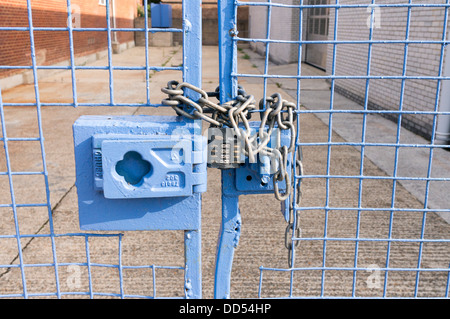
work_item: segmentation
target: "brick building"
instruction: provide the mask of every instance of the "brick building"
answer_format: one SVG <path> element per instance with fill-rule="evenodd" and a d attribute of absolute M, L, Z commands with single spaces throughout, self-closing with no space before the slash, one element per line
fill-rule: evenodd
<path fill-rule="evenodd" d="M 370 59 L 370 74 L 376 76 L 401 76 L 403 72 L 405 44 L 400 42 L 405 41 L 408 11 L 408 7 L 380 7 L 374 6 L 373 41 L 393 40 L 399 43 L 377 43 L 372 45 L 372 53 Z M 445 7 L 417 7 L 411 9 L 409 40 L 428 41 L 441 41 L 443 32 Z M 410 43 L 408 47 L 406 70 L 406 76 L 438 76 L 441 56 L 441 43 Z M 337 41 L 368 41 L 370 36 L 370 20 L 372 9 L 362 5 L 360 8 L 339 8 L 338 16 Z M 365 76 L 367 72 L 369 45 L 365 43 L 345 43 L 336 45 L 335 76 Z M 303 10 L 302 41 L 330 41 L 334 40 L 335 8 L 313 8 Z M 407 79 L 404 88 L 403 110 L 412 111 L 434 111 L 437 91 L 437 80 Z M 369 109 L 398 110 L 400 103 L 402 79 L 371 79 L 369 93 Z M 270 39 L 298 41 L 300 8 L 292 8 L 272 7 Z M 331 76 L 334 45 L 325 43 L 316 43 L 302 45 L 302 61 L 321 68 Z M 403 126 L 428 139 L 432 137 L 433 114 L 404 114 L 402 120 Z M 362 104 L 366 94 L 366 79 L 339 79 L 335 81 L 336 91 Z M 266 38 L 266 30 L 267 8 L 260 6 L 250 7 L 249 32 L 250 38 Z M 297 61 L 298 53 L 298 44 L 270 44 L 270 59 L 277 63 L 292 63 Z M 450 121 L 449 116 L 440 115 L 438 119 L 438 128 L 436 143 L 450 143 L 449 131 Z M 447 81 L 443 81 L 440 98 L 440 112 L 448 112 L 450 103 L 446 95 L 449 90 Z M 368 5 L 370 1 L 358 0 L 340 0 L 339 5 L 354 4 Z M 305 0 L 303 4 L 314 5 L 326 5 L 330 0 Z M 264 52 L 265 47 L 263 43 L 250 43 L 255 51 Z M 279 0 L 275 2 L 290 5 L 300 5 L 300 0 Z M 388 4 L 409 3 L 401 0 L 385 0 L 379 3 Z M 445 0 L 428 0 L 424 3 L 444 4 Z M 444 59 L 444 71 L 450 67 L 450 62 Z M 395 121 L 398 117 L 391 113 L 390 118 Z"/>
<path fill-rule="evenodd" d="M 37 65 L 70 65 L 69 32 L 65 30 L 57 31 L 34 30 L 36 57 Z M 0 31 L 0 65 L 7 66 L 32 66 L 29 31 Z M 31 5 L 34 28 L 67 28 L 68 24 L 67 2 L 59 0 L 32 0 Z M 72 22 L 74 28 L 107 28 L 106 9 L 106 0 L 71 0 Z M 84 57 L 81 61 L 94 59 L 100 54 L 105 54 L 108 44 L 107 31 L 73 31 L 74 54 L 76 61 Z M 28 17 L 27 2 L 23 0 L 0 0 L 0 27 L 28 27 Z M 110 0 L 111 27 L 124 28 L 133 28 L 134 20 L 136 16 L 138 0 Z M 0 69 L 0 84 L 3 90 L 19 84 L 32 82 L 31 72 L 18 69 Z M 111 32 L 112 49 L 116 52 L 134 45 L 134 32 Z"/>

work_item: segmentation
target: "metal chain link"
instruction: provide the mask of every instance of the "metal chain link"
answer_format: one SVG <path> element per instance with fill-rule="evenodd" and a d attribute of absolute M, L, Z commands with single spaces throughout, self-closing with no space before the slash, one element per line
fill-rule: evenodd
<path fill-rule="evenodd" d="M 274 193 L 276 198 L 280 201 L 286 200 L 290 195 L 292 186 L 287 169 L 287 162 L 289 155 L 294 153 L 296 133 L 294 123 L 294 114 L 295 104 L 282 99 L 280 94 L 276 93 L 266 99 L 259 102 L 259 108 L 261 112 L 261 123 L 257 134 L 251 134 L 249 123 L 251 115 L 250 111 L 256 109 L 255 99 L 253 95 L 248 95 L 241 86 L 238 90 L 238 94 L 235 99 L 222 104 L 214 103 L 209 99 L 209 95 L 217 96 L 219 92 L 218 87 L 212 95 L 201 89 L 185 82 L 169 81 L 166 88 L 160 90 L 169 96 L 162 101 L 163 105 L 171 106 L 177 114 L 192 119 L 201 119 L 211 124 L 211 126 L 220 128 L 227 126 L 233 129 L 237 137 L 244 142 L 244 154 L 254 163 L 258 154 L 268 156 L 278 164 L 278 169 L 273 178 Z M 289 130 L 291 137 L 289 147 L 281 145 L 281 130 Z M 275 124 L 279 129 L 277 133 L 277 142 L 278 148 L 268 147 Z M 200 98 L 196 102 L 184 95 L 184 87 L 200 94 Z M 280 191 L 279 183 L 284 181 L 286 185 L 285 193 Z M 182 104 L 193 109 L 191 113 L 183 109 Z M 241 121 L 244 127 L 238 126 Z M 266 110 L 262 109 L 266 103 Z M 287 117 L 282 114 L 287 112 Z M 211 113 L 210 117 L 206 113 Z"/>
<path fill-rule="evenodd" d="M 235 99 L 222 104 L 215 103 L 210 100 L 210 96 L 219 97 L 219 87 L 212 93 L 208 93 L 201 89 L 185 82 L 169 81 L 166 88 L 160 90 L 169 96 L 162 101 L 163 105 L 171 106 L 178 115 L 193 119 L 201 119 L 209 123 L 213 127 L 221 128 L 225 126 L 232 128 L 237 137 L 244 142 L 244 154 L 254 163 L 258 154 L 268 156 L 278 163 L 278 170 L 274 173 L 273 180 L 274 193 L 277 200 L 284 201 L 288 199 L 295 187 L 297 191 L 295 205 L 299 205 L 301 199 L 300 178 L 298 178 L 297 185 L 294 185 L 296 176 L 303 176 L 302 152 L 301 147 L 295 148 L 296 133 L 294 122 L 294 116 L 295 104 L 282 99 L 281 94 L 277 93 L 260 100 L 259 105 L 261 123 L 257 134 L 251 135 L 249 123 L 251 116 L 251 111 L 256 109 L 254 95 L 248 95 L 243 88 L 239 86 L 237 95 Z M 292 240 L 301 236 L 301 230 L 298 215 L 294 217 L 294 201 L 289 202 L 289 221 L 285 231 L 285 246 L 288 251 L 288 264 L 290 268 L 294 265 L 295 253 L 294 249 L 301 242 Z M 200 98 L 196 102 L 184 96 L 184 87 L 200 94 Z M 281 130 L 290 130 L 290 146 L 281 145 Z M 268 147 L 276 123 L 278 129 L 277 134 L 277 143 L 278 148 Z M 294 153 L 296 153 L 295 165 L 292 165 L 291 180 L 289 176 L 287 164 L 290 153 L 294 162 Z M 285 181 L 286 189 L 284 193 L 280 192 L 279 183 Z M 192 113 L 185 111 L 182 105 L 192 108 Z M 244 128 L 238 126 L 241 121 Z"/>

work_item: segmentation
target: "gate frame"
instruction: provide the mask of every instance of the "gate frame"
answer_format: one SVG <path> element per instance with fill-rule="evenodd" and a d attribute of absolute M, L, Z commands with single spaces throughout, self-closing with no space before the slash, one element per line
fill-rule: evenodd
<path fill-rule="evenodd" d="M 127 28 L 111 28 L 111 19 L 107 18 L 107 28 L 77 28 L 72 25 L 72 11 L 71 0 L 66 0 L 67 16 L 67 27 L 62 28 L 46 27 L 36 29 L 33 25 L 31 0 L 26 0 L 26 4 L 28 23 L 28 27 L 18 27 L 14 26 L 0 27 L 0 31 L 29 31 L 32 66 L 5 66 L 1 69 L 31 69 L 34 79 L 35 103 L 4 103 L 2 99 L 2 91 L 0 87 L 0 127 L 3 135 L 0 139 L 4 143 L 7 170 L 6 174 L 0 174 L 8 176 L 11 199 L 11 204 L 0 204 L 0 207 L 11 207 L 15 225 L 15 234 L 7 235 L 0 235 L 0 239 L 5 238 L 15 238 L 18 246 L 18 264 L 1 265 L 0 269 L 9 268 L 19 268 L 21 275 L 22 293 L 0 295 L 0 298 L 21 297 L 25 298 L 44 296 L 54 296 L 59 299 L 64 295 L 87 295 L 92 298 L 96 295 L 104 295 L 124 298 L 123 283 L 123 269 L 136 269 L 142 266 L 123 266 L 121 258 L 123 233 L 112 234 L 77 233 L 61 234 L 54 233 L 53 220 L 43 135 L 41 107 L 46 105 L 57 106 L 106 106 L 155 107 L 160 105 L 150 105 L 149 94 L 149 71 L 153 69 L 159 71 L 167 69 L 182 71 L 183 81 L 201 88 L 202 76 L 202 15 L 201 0 L 183 0 L 182 5 L 182 29 L 169 28 L 165 29 L 151 29 L 148 24 L 148 11 L 145 9 L 145 29 Z M 109 89 L 110 101 L 106 103 L 78 103 L 75 70 L 80 69 L 88 69 L 89 67 L 75 65 L 73 35 L 73 31 L 84 31 L 90 29 L 107 33 L 108 66 L 95 68 L 109 70 Z M 121 67 L 122 70 L 130 70 L 141 69 L 146 71 L 146 79 L 147 103 L 114 103 L 113 85 L 112 44 L 112 33 L 123 30 L 129 32 L 145 32 L 146 43 L 145 54 L 146 67 Z M 16 204 L 12 176 L 18 173 L 12 171 L 9 159 L 8 140 L 33 141 L 39 141 L 41 152 L 43 168 L 41 172 L 20 172 L 21 175 L 31 174 L 44 176 L 46 203 Z M 92 264 L 89 257 L 89 244 L 87 240 L 91 237 L 117 237 L 119 241 L 119 261 L 117 265 L 94 264 L 97 266 L 104 266 L 118 268 L 120 282 L 120 293 L 94 293 L 92 289 L 91 274 L 91 268 Z M 81 264 L 87 267 L 89 278 L 89 291 L 65 292 L 61 291 L 59 267 L 63 266 L 80 265 L 79 263 L 62 263 L 58 261 L 55 243 L 55 239 L 64 236 L 85 238 L 87 261 Z M 30 238 L 41 237 L 50 238 L 53 262 L 48 264 L 37 264 L 43 267 L 49 267 L 54 268 L 55 292 L 32 293 L 28 291 L 25 273 L 26 267 L 38 265 L 24 263 L 21 238 Z M 183 32 L 183 67 L 150 67 L 148 57 L 148 40 L 150 32 Z M 34 34 L 35 30 L 42 31 L 64 31 L 68 33 L 70 48 L 70 66 L 38 66 L 36 60 Z M 201 281 L 201 223 L 196 230 L 184 230 L 184 298 L 202 298 Z M 38 69 L 54 69 L 70 70 L 72 82 L 73 103 L 42 103 L 39 96 L 39 83 L 37 75 Z M 4 114 L 4 106 L 16 106 L 27 105 L 35 106 L 38 120 L 39 138 L 11 138 L 7 136 Z M 47 208 L 48 213 L 49 235 L 28 235 L 20 234 L 17 216 L 17 208 L 22 206 L 31 207 L 38 206 Z M 183 269 L 183 267 L 159 266 L 146 266 L 152 270 L 155 279 L 155 268 L 174 269 Z M 185 95 L 195 100 L 199 97 L 198 93 L 186 89 Z M 106 17 L 110 16 L 112 4 L 108 0 L 105 7 Z M 156 298 L 156 289 L 153 281 L 153 296 L 132 296 L 130 297 Z M 201 212 L 201 194 L 195 194 L 199 202 L 199 215 Z M 193 133 L 201 136 L 201 128 Z M 199 169 L 194 167 L 194 174 Z"/>
<path fill-rule="evenodd" d="M 239 201 L 238 194 L 226 194 L 226 185 L 234 185 L 235 168 L 234 169 L 221 170 L 222 214 L 222 218 L 217 251 L 216 256 L 216 260 L 214 286 L 214 298 L 219 299 L 226 299 L 230 298 L 230 290 L 231 272 L 233 261 L 234 251 L 238 244 L 240 233 L 240 229 L 241 219 L 238 202 Z M 237 80 L 230 75 L 237 71 L 237 55 L 236 57 L 237 43 L 231 38 L 237 35 L 237 28 L 234 22 L 237 16 L 237 6 L 234 5 L 234 1 L 224 0 L 218 0 L 218 23 L 219 27 L 218 34 L 219 56 L 219 77 L 220 99 L 221 104 L 233 99 L 237 94 Z"/>
<path fill-rule="evenodd" d="M 236 24 L 237 10 L 240 5 L 266 5 L 268 9 L 267 33 L 270 29 L 270 11 L 274 4 L 271 0 L 254 2 L 235 0 L 218 0 L 220 102 L 224 103 L 233 99 L 237 96 L 238 84 L 238 77 L 254 76 L 237 72 L 237 41 L 251 42 L 255 40 L 250 38 L 240 38 L 237 34 Z M 230 280 L 234 251 L 237 246 L 240 235 L 241 218 L 238 202 L 238 193 L 234 187 L 234 176 L 236 169 L 222 170 L 222 221 L 216 259 L 215 285 L 214 294 L 215 298 L 230 298 Z M 437 116 L 448 116 L 448 109 L 439 111 L 439 93 L 444 80 L 450 79 L 443 74 L 444 54 L 448 44 L 447 35 L 448 18 L 450 6 L 450 0 L 446 0 L 444 4 L 426 4 L 422 3 L 414 4 L 410 0 L 407 4 L 384 4 L 385 7 L 408 7 L 405 40 L 398 42 L 404 44 L 404 63 L 403 68 L 401 96 L 397 134 L 395 166 L 393 176 L 393 199 L 395 195 L 395 187 L 398 182 L 397 169 L 399 145 L 403 146 L 399 140 L 402 114 L 406 113 L 403 109 L 404 84 L 406 79 L 415 78 L 406 76 L 406 61 L 408 45 L 413 42 L 409 39 L 409 23 L 412 7 L 435 7 L 444 8 L 444 22 L 442 39 L 436 42 L 441 43 L 440 66 L 438 77 L 417 76 L 418 79 L 429 79 L 438 81 L 438 85 L 434 111 L 433 132 L 436 132 Z M 335 8 L 335 20 L 333 28 L 334 36 L 333 40 L 324 41 L 333 46 L 333 64 L 331 76 L 301 76 L 302 47 L 309 43 L 319 43 L 323 41 L 303 41 L 300 35 L 299 41 L 286 41 L 284 42 L 298 44 L 298 75 L 285 77 L 297 79 L 297 104 L 300 108 L 300 79 L 305 78 L 320 78 L 329 79 L 331 83 L 330 109 L 323 112 L 329 114 L 328 154 L 327 159 L 329 163 L 330 157 L 332 127 L 333 105 L 335 91 L 334 86 L 336 79 L 345 78 L 349 76 L 335 76 L 336 45 L 354 41 L 341 41 L 337 39 L 337 24 L 338 10 L 342 7 L 348 8 L 360 6 L 354 4 L 341 5 L 338 0 L 334 4 L 320 5 L 326 8 Z M 414 294 L 415 299 L 418 295 L 419 276 L 421 271 L 440 271 L 448 274 L 445 295 L 448 299 L 450 288 L 450 272 L 445 268 L 428 269 L 421 267 L 423 243 L 434 241 L 423 238 L 425 221 L 422 223 L 421 239 L 413 239 L 420 243 L 420 251 L 416 268 L 401 268 L 397 269 L 389 266 L 390 251 L 388 247 L 386 266 L 380 269 L 385 275 L 383 293 L 383 298 L 387 298 L 387 274 L 391 271 L 407 271 L 416 272 L 416 280 Z M 372 0 L 370 4 L 365 4 L 361 6 L 370 8 L 370 39 L 361 43 L 368 43 L 369 48 L 367 68 L 367 74 L 354 77 L 366 80 L 366 92 L 369 87 L 369 80 L 384 77 L 370 75 L 371 56 L 373 41 L 373 34 L 375 9 L 376 1 Z M 320 298 L 324 298 L 325 270 L 348 270 L 353 272 L 352 298 L 356 297 L 355 283 L 356 272 L 363 270 L 370 271 L 370 268 L 358 267 L 357 263 L 358 257 L 356 252 L 354 262 L 354 267 L 327 267 L 325 263 L 325 254 L 322 261 L 322 266 L 313 269 L 322 271 Z M 435 142 L 435 133 L 431 139 L 431 146 L 407 145 L 409 147 L 429 147 L 430 151 L 426 182 L 425 204 L 423 209 L 423 222 L 427 212 L 437 212 L 441 210 L 428 208 L 428 195 L 431 176 L 431 170 L 434 148 L 439 147 Z M 295 271 L 310 270 L 306 267 L 274 268 L 260 267 L 260 281 L 258 297 L 261 298 L 262 275 L 265 270 L 273 271 L 290 272 L 291 277 L 289 297 L 293 298 L 293 275 Z M 303 34 L 302 18 L 303 10 L 313 6 L 304 4 L 304 0 L 300 0 L 300 5 L 287 5 L 276 3 L 280 7 L 294 7 L 300 9 L 299 35 Z M 365 117 L 372 112 L 367 109 L 368 97 L 367 92 L 365 98 L 363 136 L 361 144 L 361 162 L 364 158 L 365 136 Z M 302 240 L 323 240 L 323 252 L 326 253 L 326 242 L 330 239 L 327 235 L 326 226 L 323 238 L 301 238 L 293 235 L 291 240 L 298 243 Z M 326 219 L 330 210 L 328 203 L 330 167 L 328 162 L 326 175 L 327 187 L 327 193 L 326 204 L 322 207 L 311 207 L 315 209 L 325 209 Z M 390 227 L 392 226 L 393 212 L 398 211 L 408 211 L 408 208 L 394 208 L 393 203 L 391 207 L 382 208 L 390 212 Z M 359 241 L 374 241 L 378 239 L 360 239 L 358 226 L 357 233 L 354 239 L 357 253 Z M 266 96 L 266 82 L 269 77 L 276 78 L 277 74 L 264 77 L 264 89 L 263 96 Z M 300 208 L 294 204 L 295 220 L 297 213 L 310 207 Z M 389 238 L 385 239 L 389 248 L 393 240 L 390 228 Z M 278 41 L 268 38 L 266 44 L 273 43 Z M 448 243 L 447 239 L 441 238 L 438 243 Z M 355 208 L 359 213 L 365 209 L 360 206 Z M 296 154 L 298 147 L 305 143 L 296 142 Z M 268 66 L 268 56 L 266 52 L 265 66 Z M 361 172 L 360 184 L 365 177 Z M 301 179 L 299 175 L 295 175 L 295 179 Z M 298 121 L 300 111 L 296 113 Z M 340 240 L 340 238 L 333 238 L 330 240 Z M 306 113 L 317 113 L 313 110 Z M 361 196 L 361 185 L 358 194 Z M 374 143 L 377 147 L 383 145 Z M 422 209 L 412 211 L 422 212 Z M 403 243 L 409 239 L 402 239 Z M 449 209 L 443 209 L 444 213 Z"/>
<path fill-rule="evenodd" d="M 183 41 L 183 81 L 198 87 L 202 87 L 202 13 L 201 0 L 188 0 L 182 0 Z M 201 218 L 198 230 L 189 230 L 184 232 L 185 252 L 185 297 L 188 298 L 202 299 L 202 283 L 201 260 Z M 186 97 L 196 100 L 199 98 L 199 93 L 186 89 Z M 201 216 L 202 198 L 202 194 L 196 194 L 199 198 L 199 215 Z M 193 120 L 199 122 L 199 132 L 193 132 L 201 136 L 201 120 Z M 197 171 L 194 165 L 194 172 L 198 172 Z M 146 24 L 148 23 L 148 19 L 146 19 Z"/>

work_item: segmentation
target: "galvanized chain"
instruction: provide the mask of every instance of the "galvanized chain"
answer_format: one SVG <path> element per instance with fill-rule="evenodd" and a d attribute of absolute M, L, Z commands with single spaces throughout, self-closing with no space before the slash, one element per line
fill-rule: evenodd
<path fill-rule="evenodd" d="M 244 142 L 244 154 L 254 163 L 258 154 L 268 156 L 278 164 L 278 170 L 274 173 L 273 182 L 275 196 L 277 200 L 284 201 L 288 199 L 293 189 L 297 190 L 295 205 L 299 205 L 302 196 L 300 186 L 301 178 L 297 178 L 297 185 L 294 185 L 297 176 L 303 176 L 302 152 L 300 147 L 295 148 L 296 133 L 294 122 L 294 111 L 296 107 L 294 103 L 283 100 L 280 94 L 276 93 L 265 99 L 261 99 L 259 103 L 261 122 L 258 132 L 252 135 L 249 124 L 251 116 L 250 110 L 256 110 L 255 99 L 253 95 L 248 95 L 241 86 L 238 90 L 238 94 L 235 99 L 222 104 L 213 103 L 208 97 L 214 96 L 219 97 L 219 87 L 214 93 L 209 93 L 188 83 L 180 83 L 176 81 L 169 81 L 166 88 L 160 90 L 169 96 L 162 101 L 163 105 L 171 106 L 177 114 L 192 119 L 201 119 L 209 123 L 213 127 L 221 128 L 226 127 L 232 128 L 237 137 Z M 292 199 L 289 204 L 289 220 L 285 232 L 285 246 L 288 251 L 288 264 L 290 268 L 294 265 L 295 252 L 294 248 L 298 246 L 299 240 L 292 240 L 301 236 L 300 223 L 294 209 L 294 203 Z M 290 130 L 290 146 L 281 145 L 281 130 Z M 184 95 L 184 87 L 200 94 L 200 98 L 196 102 Z M 272 134 L 277 123 L 277 148 L 268 147 Z M 291 179 L 289 177 L 287 161 L 291 153 L 293 162 L 295 153 L 297 154 L 295 162 L 292 166 Z M 278 184 L 285 181 L 286 191 L 281 193 Z M 185 111 L 181 105 L 189 106 L 193 109 L 192 113 Z M 238 126 L 241 121 L 244 128 Z"/>
<path fill-rule="evenodd" d="M 273 184 L 275 197 L 280 201 L 286 200 L 291 192 L 292 186 L 287 169 L 288 154 L 294 154 L 296 133 L 294 122 L 294 114 L 295 104 L 282 99 L 279 93 L 260 101 L 259 106 L 261 113 L 261 123 L 257 134 L 252 134 L 249 124 L 251 115 L 250 111 L 256 109 L 255 99 L 253 95 L 248 95 L 241 86 L 235 99 L 222 104 L 213 103 L 209 98 L 210 95 L 218 96 L 218 88 L 213 94 L 209 94 L 203 90 L 188 83 L 180 83 L 176 81 L 169 81 L 166 88 L 160 90 L 169 96 L 162 101 L 163 105 L 171 106 L 177 114 L 192 119 L 201 119 L 209 123 L 214 127 L 221 128 L 225 126 L 232 128 L 237 137 L 244 143 L 243 153 L 248 157 L 250 162 L 256 162 L 257 154 L 268 156 L 278 163 L 278 170 L 274 173 Z M 281 146 L 281 130 L 289 130 L 291 137 L 289 146 Z M 200 94 L 198 101 L 194 101 L 184 95 L 184 87 Z M 278 148 L 268 146 L 276 123 L 277 125 L 277 142 Z M 286 185 L 286 192 L 280 192 L 279 184 L 284 181 Z M 182 105 L 193 107 L 193 112 L 189 113 L 183 109 Z M 238 126 L 241 121 L 244 127 Z M 265 103 L 267 108 L 262 111 Z"/>
<path fill-rule="evenodd" d="M 298 246 L 300 242 L 299 240 L 294 240 L 294 238 L 301 238 L 301 232 L 299 216 L 298 211 L 296 214 L 294 207 L 294 201 L 290 201 L 289 214 L 289 219 L 288 224 L 285 231 L 285 246 L 288 251 L 288 264 L 289 268 L 293 267 L 295 259 L 295 250 L 294 248 Z M 302 151 L 301 147 L 298 147 L 297 152 L 297 157 L 295 160 L 295 165 L 293 169 L 292 176 L 293 182 L 294 184 L 296 176 L 302 176 L 303 174 Z M 298 178 L 297 183 L 295 186 L 296 192 L 295 205 L 298 206 L 300 205 L 302 195 L 301 190 L 301 178 Z"/>

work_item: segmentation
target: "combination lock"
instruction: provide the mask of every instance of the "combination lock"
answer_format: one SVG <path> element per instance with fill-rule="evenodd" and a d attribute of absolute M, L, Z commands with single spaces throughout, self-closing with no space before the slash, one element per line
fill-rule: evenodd
<path fill-rule="evenodd" d="M 242 140 L 238 138 L 233 129 L 229 128 L 224 128 L 210 127 L 208 130 L 208 160 L 207 158 L 208 167 L 214 168 L 225 169 L 237 168 L 243 163 L 245 163 L 244 144 Z"/>

